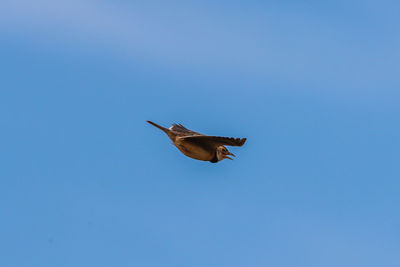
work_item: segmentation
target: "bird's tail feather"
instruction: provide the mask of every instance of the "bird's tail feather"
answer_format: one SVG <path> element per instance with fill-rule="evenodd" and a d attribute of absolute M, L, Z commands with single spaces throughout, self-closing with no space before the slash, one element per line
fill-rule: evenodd
<path fill-rule="evenodd" d="M 158 128 L 168 134 L 169 133 L 169 129 L 168 129 L 157 124 L 151 121 L 147 120 L 148 123 Z"/>
<path fill-rule="evenodd" d="M 173 142 L 177 141 L 176 140 L 176 134 L 175 132 L 170 130 L 170 129 L 163 127 L 153 122 L 147 120 L 148 123 L 156 127 L 165 132 L 172 141 Z"/>

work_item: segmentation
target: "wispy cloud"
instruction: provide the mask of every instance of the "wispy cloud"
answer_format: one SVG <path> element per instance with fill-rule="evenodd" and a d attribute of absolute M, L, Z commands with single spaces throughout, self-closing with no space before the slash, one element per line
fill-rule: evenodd
<path fill-rule="evenodd" d="M 32 34 L 38 38 L 54 38 L 86 43 L 90 45 L 104 47 L 125 56 L 146 58 L 159 64 L 165 64 L 184 69 L 216 71 L 226 73 L 240 73 L 246 76 L 258 79 L 276 77 L 294 82 L 305 81 L 316 86 L 326 84 L 332 86 L 345 84 L 349 88 L 375 88 L 379 85 L 388 87 L 398 85 L 397 72 L 400 55 L 396 47 L 400 41 L 389 32 L 383 35 L 375 19 L 363 18 L 364 26 L 349 16 L 331 20 L 323 20 L 323 10 L 311 11 L 264 7 L 259 11 L 254 5 L 244 9 L 232 7 L 223 8 L 217 5 L 172 4 L 151 2 L 144 4 L 113 4 L 104 2 L 84 1 L 58 1 L 40 0 L 36 1 L 16 0 L 3 3 L 0 12 L 0 29 Z M 370 32 L 361 31 L 362 27 L 372 26 Z M 375 33 L 379 38 L 372 38 Z"/>

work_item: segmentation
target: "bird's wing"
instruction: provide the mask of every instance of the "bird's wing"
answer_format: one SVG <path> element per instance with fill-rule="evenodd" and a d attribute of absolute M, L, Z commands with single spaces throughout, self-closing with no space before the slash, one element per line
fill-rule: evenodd
<path fill-rule="evenodd" d="M 170 130 L 178 133 L 185 136 L 195 136 L 193 135 L 199 136 L 203 136 L 203 134 L 193 131 L 190 130 L 183 126 L 184 125 L 178 124 L 174 124 L 168 129 Z"/>
<path fill-rule="evenodd" d="M 202 144 L 217 147 L 222 145 L 233 146 L 241 146 L 245 143 L 246 139 L 247 138 L 238 138 L 226 137 L 212 136 L 199 135 L 195 136 L 190 136 L 182 137 L 182 140 L 199 144 Z"/>

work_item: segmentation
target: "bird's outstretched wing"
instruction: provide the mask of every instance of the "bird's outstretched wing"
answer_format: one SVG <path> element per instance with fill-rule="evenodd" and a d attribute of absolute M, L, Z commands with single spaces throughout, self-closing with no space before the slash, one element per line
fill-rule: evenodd
<path fill-rule="evenodd" d="M 186 141 L 195 143 L 200 144 L 217 147 L 222 145 L 233 146 L 241 146 L 245 143 L 246 139 L 247 138 L 238 138 L 226 137 L 212 136 L 198 135 L 196 136 L 190 136 L 182 137 L 183 140 Z"/>
<path fill-rule="evenodd" d="M 193 135 L 199 136 L 203 136 L 203 134 L 187 129 L 187 128 L 180 124 L 174 124 L 168 129 L 175 132 L 176 132 L 181 135 L 188 136 L 195 136 Z"/>

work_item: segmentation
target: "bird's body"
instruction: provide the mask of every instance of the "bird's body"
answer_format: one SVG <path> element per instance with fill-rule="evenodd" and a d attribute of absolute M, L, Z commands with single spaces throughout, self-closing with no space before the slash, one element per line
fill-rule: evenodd
<path fill-rule="evenodd" d="M 192 142 L 187 142 L 181 139 L 182 138 L 177 138 L 177 139 L 174 144 L 183 154 L 194 159 L 208 161 L 212 161 L 215 156 L 216 156 L 215 151 L 212 150 L 205 147 L 201 145 L 190 143 Z"/>
<path fill-rule="evenodd" d="M 245 143 L 246 139 L 211 136 L 207 136 L 197 132 L 192 131 L 179 124 L 173 124 L 170 128 L 166 128 L 150 121 L 146 121 L 149 123 L 165 132 L 169 137 L 174 145 L 185 155 L 191 158 L 204 161 L 208 161 L 215 163 L 226 158 L 231 159 L 228 155 L 234 155 L 226 149 L 225 145 L 236 146 L 241 146 Z"/>

